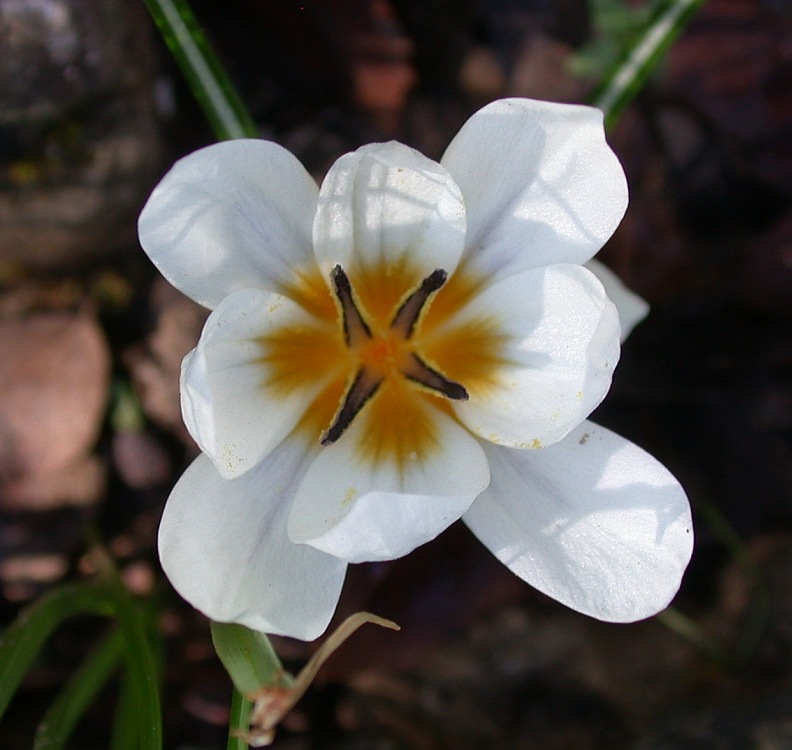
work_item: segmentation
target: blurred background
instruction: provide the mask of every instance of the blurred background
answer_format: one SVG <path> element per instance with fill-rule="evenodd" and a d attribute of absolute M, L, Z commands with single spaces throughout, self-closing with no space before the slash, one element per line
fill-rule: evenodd
<path fill-rule="evenodd" d="M 334 656 L 306 698 L 287 719 L 273 746 L 281 750 L 777 750 L 792 748 L 792 4 L 787 0 L 708 0 L 608 137 L 628 173 L 632 202 L 620 229 L 599 256 L 653 307 L 624 347 L 611 394 L 593 417 L 659 457 L 684 483 L 694 508 L 698 544 L 674 611 L 665 617 L 625 627 L 598 623 L 559 606 L 511 576 L 460 524 L 402 561 L 351 568 L 338 617 L 364 608 L 399 622 L 402 633 L 363 629 Z M 178 393 L 179 361 L 197 340 L 206 312 L 160 279 L 136 242 L 136 218 L 152 187 L 177 157 L 215 140 L 141 2 L 123 0 L 0 0 L 0 626 L 51 587 L 85 575 L 87 543 L 99 537 L 113 553 L 128 589 L 152 602 L 161 648 L 166 748 L 225 748 L 230 684 L 212 649 L 206 620 L 177 598 L 158 568 L 155 546 L 157 522 L 169 489 L 196 451 L 180 421 Z M 367 142 L 398 139 L 437 159 L 465 119 L 484 103 L 507 95 L 583 103 L 645 23 L 653 3 L 620 0 L 194 0 L 193 9 L 264 136 L 293 151 L 319 180 L 336 157 Z M 59 688 L 107 627 L 88 616 L 70 620 L 50 641 L 0 724 L 0 748 L 29 748 L 36 724 Z M 92 750 L 107 747 L 117 690 L 108 689 L 80 725 L 69 748 Z M 299 668 L 311 646 L 275 638 L 286 665 Z"/>

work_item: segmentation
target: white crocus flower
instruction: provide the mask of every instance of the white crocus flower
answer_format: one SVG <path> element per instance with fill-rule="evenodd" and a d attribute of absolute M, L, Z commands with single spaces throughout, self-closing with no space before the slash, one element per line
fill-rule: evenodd
<path fill-rule="evenodd" d="M 196 349 L 185 358 L 182 377 L 183 411 L 187 426 L 203 451 L 178 482 L 166 505 L 159 536 L 161 563 L 178 592 L 213 620 L 238 622 L 258 630 L 312 640 L 325 629 L 337 603 L 347 563 L 398 558 L 431 539 L 460 517 L 500 560 L 525 581 L 576 610 L 610 621 L 634 621 L 661 610 L 675 594 L 692 548 L 691 518 L 685 493 L 671 474 L 645 451 L 585 419 L 607 393 L 619 351 L 619 316 L 596 277 L 583 267 L 615 230 L 627 205 L 627 188 L 621 167 L 604 140 L 601 112 L 585 107 L 516 99 L 494 102 L 470 118 L 438 164 L 397 142 L 369 145 L 339 158 L 319 188 L 291 153 L 268 141 L 242 140 L 214 144 L 179 161 L 156 188 L 140 217 L 140 241 L 166 279 L 212 311 Z"/>
<path fill-rule="evenodd" d="M 628 288 L 614 272 L 596 259 L 591 259 L 585 265 L 591 272 L 595 274 L 602 284 L 608 297 L 617 306 L 621 327 L 621 342 L 627 339 L 633 328 L 645 318 L 649 311 L 649 305 L 645 300 Z"/>

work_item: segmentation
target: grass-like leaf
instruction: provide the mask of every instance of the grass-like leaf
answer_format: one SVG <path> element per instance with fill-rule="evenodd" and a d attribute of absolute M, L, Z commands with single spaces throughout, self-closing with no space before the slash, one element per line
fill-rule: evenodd
<path fill-rule="evenodd" d="M 91 557 L 112 601 L 120 630 L 123 636 L 125 660 L 132 699 L 136 707 L 138 746 L 141 750 L 160 750 L 162 746 L 162 721 L 159 694 L 159 675 L 142 604 L 134 599 L 123 584 L 111 558 L 100 546 L 92 550 Z"/>
<path fill-rule="evenodd" d="M 62 586 L 49 592 L 21 613 L 17 620 L 6 630 L 0 642 L 0 717 L 4 713 L 13 695 L 51 633 L 65 620 L 78 614 L 113 615 L 113 605 L 104 587 L 93 583 L 76 583 Z"/>
<path fill-rule="evenodd" d="M 139 739 L 136 698 L 133 683 L 128 674 L 124 674 L 121 685 L 115 712 L 112 734 L 109 746 L 110 750 L 127 750 L 138 747 Z"/>
<path fill-rule="evenodd" d="M 120 665 L 123 655 L 124 641 L 120 629 L 114 629 L 73 675 L 48 710 L 36 731 L 33 750 L 61 750 L 72 733 L 80 718 L 105 684 Z"/>
<path fill-rule="evenodd" d="M 640 90 L 667 50 L 676 39 L 705 0 L 669 0 L 660 6 L 635 44 L 629 49 L 625 57 L 606 77 L 591 99 L 591 103 L 604 111 L 606 128 L 611 129 L 624 109 Z"/>
<path fill-rule="evenodd" d="M 174 56 L 190 88 L 219 140 L 257 136 L 257 131 L 252 119 L 244 106 L 233 85 L 211 48 L 186 0 L 144 0 L 165 42 Z"/>

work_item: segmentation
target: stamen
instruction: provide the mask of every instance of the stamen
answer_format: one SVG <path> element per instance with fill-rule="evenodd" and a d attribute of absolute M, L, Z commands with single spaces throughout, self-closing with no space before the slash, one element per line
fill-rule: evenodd
<path fill-rule="evenodd" d="M 340 438 L 366 403 L 376 392 L 383 381 L 385 376 L 373 374 L 365 368 L 361 368 L 356 375 L 344 398 L 342 405 L 331 425 L 321 437 L 321 445 L 326 446 L 332 444 Z"/>
<path fill-rule="evenodd" d="M 345 342 L 348 346 L 353 347 L 359 344 L 362 340 L 371 338 L 371 331 L 354 302 L 351 285 L 348 276 L 339 264 L 332 270 L 331 274 L 336 296 L 340 303 L 342 311 Z"/>
<path fill-rule="evenodd" d="M 327 446 L 337 441 L 349 427 L 360 411 L 375 394 L 386 379 L 400 375 L 452 400 L 468 400 L 468 392 L 461 384 L 448 378 L 425 363 L 406 343 L 410 339 L 429 300 L 446 282 L 448 275 L 443 269 L 437 269 L 427 276 L 416 290 L 410 294 L 395 313 L 388 332 L 383 335 L 378 328 L 374 336 L 355 300 L 350 281 L 342 266 L 338 265 L 330 272 L 335 295 L 341 308 L 345 343 L 359 362 L 358 369 L 329 428 L 321 435 L 321 444 Z"/>
<path fill-rule="evenodd" d="M 400 307 L 393 319 L 390 329 L 399 332 L 406 341 L 411 337 L 421 312 L 430 296 L 436 292 L 445 284 L 448 274 L 442 269 L 437 269 L 424 279 L 418 289 L 410 295 Z"/>
<path fill-rule="evenodd" d="M 469 396 L 466 389 L 461 384 L 446 377 L 441 373 L 428 366 L 417 354 L 411 353 L 408 367 L 401 370 L 402 374 L 409 379 L 441 394 L 453 400 L 468 400 Z"/>

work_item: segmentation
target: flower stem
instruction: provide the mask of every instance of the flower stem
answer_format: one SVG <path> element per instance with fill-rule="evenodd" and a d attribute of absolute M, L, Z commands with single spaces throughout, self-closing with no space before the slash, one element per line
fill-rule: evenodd
<path fill-rule="evenodd" d="M 257 129 L 230 79 L 212 50 L 186 0 L 144 0 L 165 42 L 173 55 L 194 95 L 219 140 L 257 136 Z"/>
<path fill-rule="evenodd" d="M 248 744 L 244 738 L 248 734 L 250 727 L 250 717 L 253 705 L 251 701 L 244 697 L 238 689 L 234 687 L 232 695 L 232 699 L 229 722 L 229 733 L 227 746 L 227 750 L 248 750 Z"/>
<path fill-rule="evenodd" d="M 639 92 L 648 77 L 662 59 L 665 53 L 689 22 L 705 0 L 669 0 L 660 6 L 637 41 L 627 53 L 625 58 L 614 67 L 594 93 L 591 99 L 591 103 L 605 112 L 605 124 L 607 130 L 612 128 L 625 108 Z"/>
<path fill-rule="evenodd" d="M 286 673 L 269 640 L 265 634 L 235 623 L 222 623 L 211 621 L 212 641 L 218 656 L 229 674 L 236 689 L 246 695 L 253 694 L 264 686 L 288 687 L 291 683 L 291 677 Z"/>

